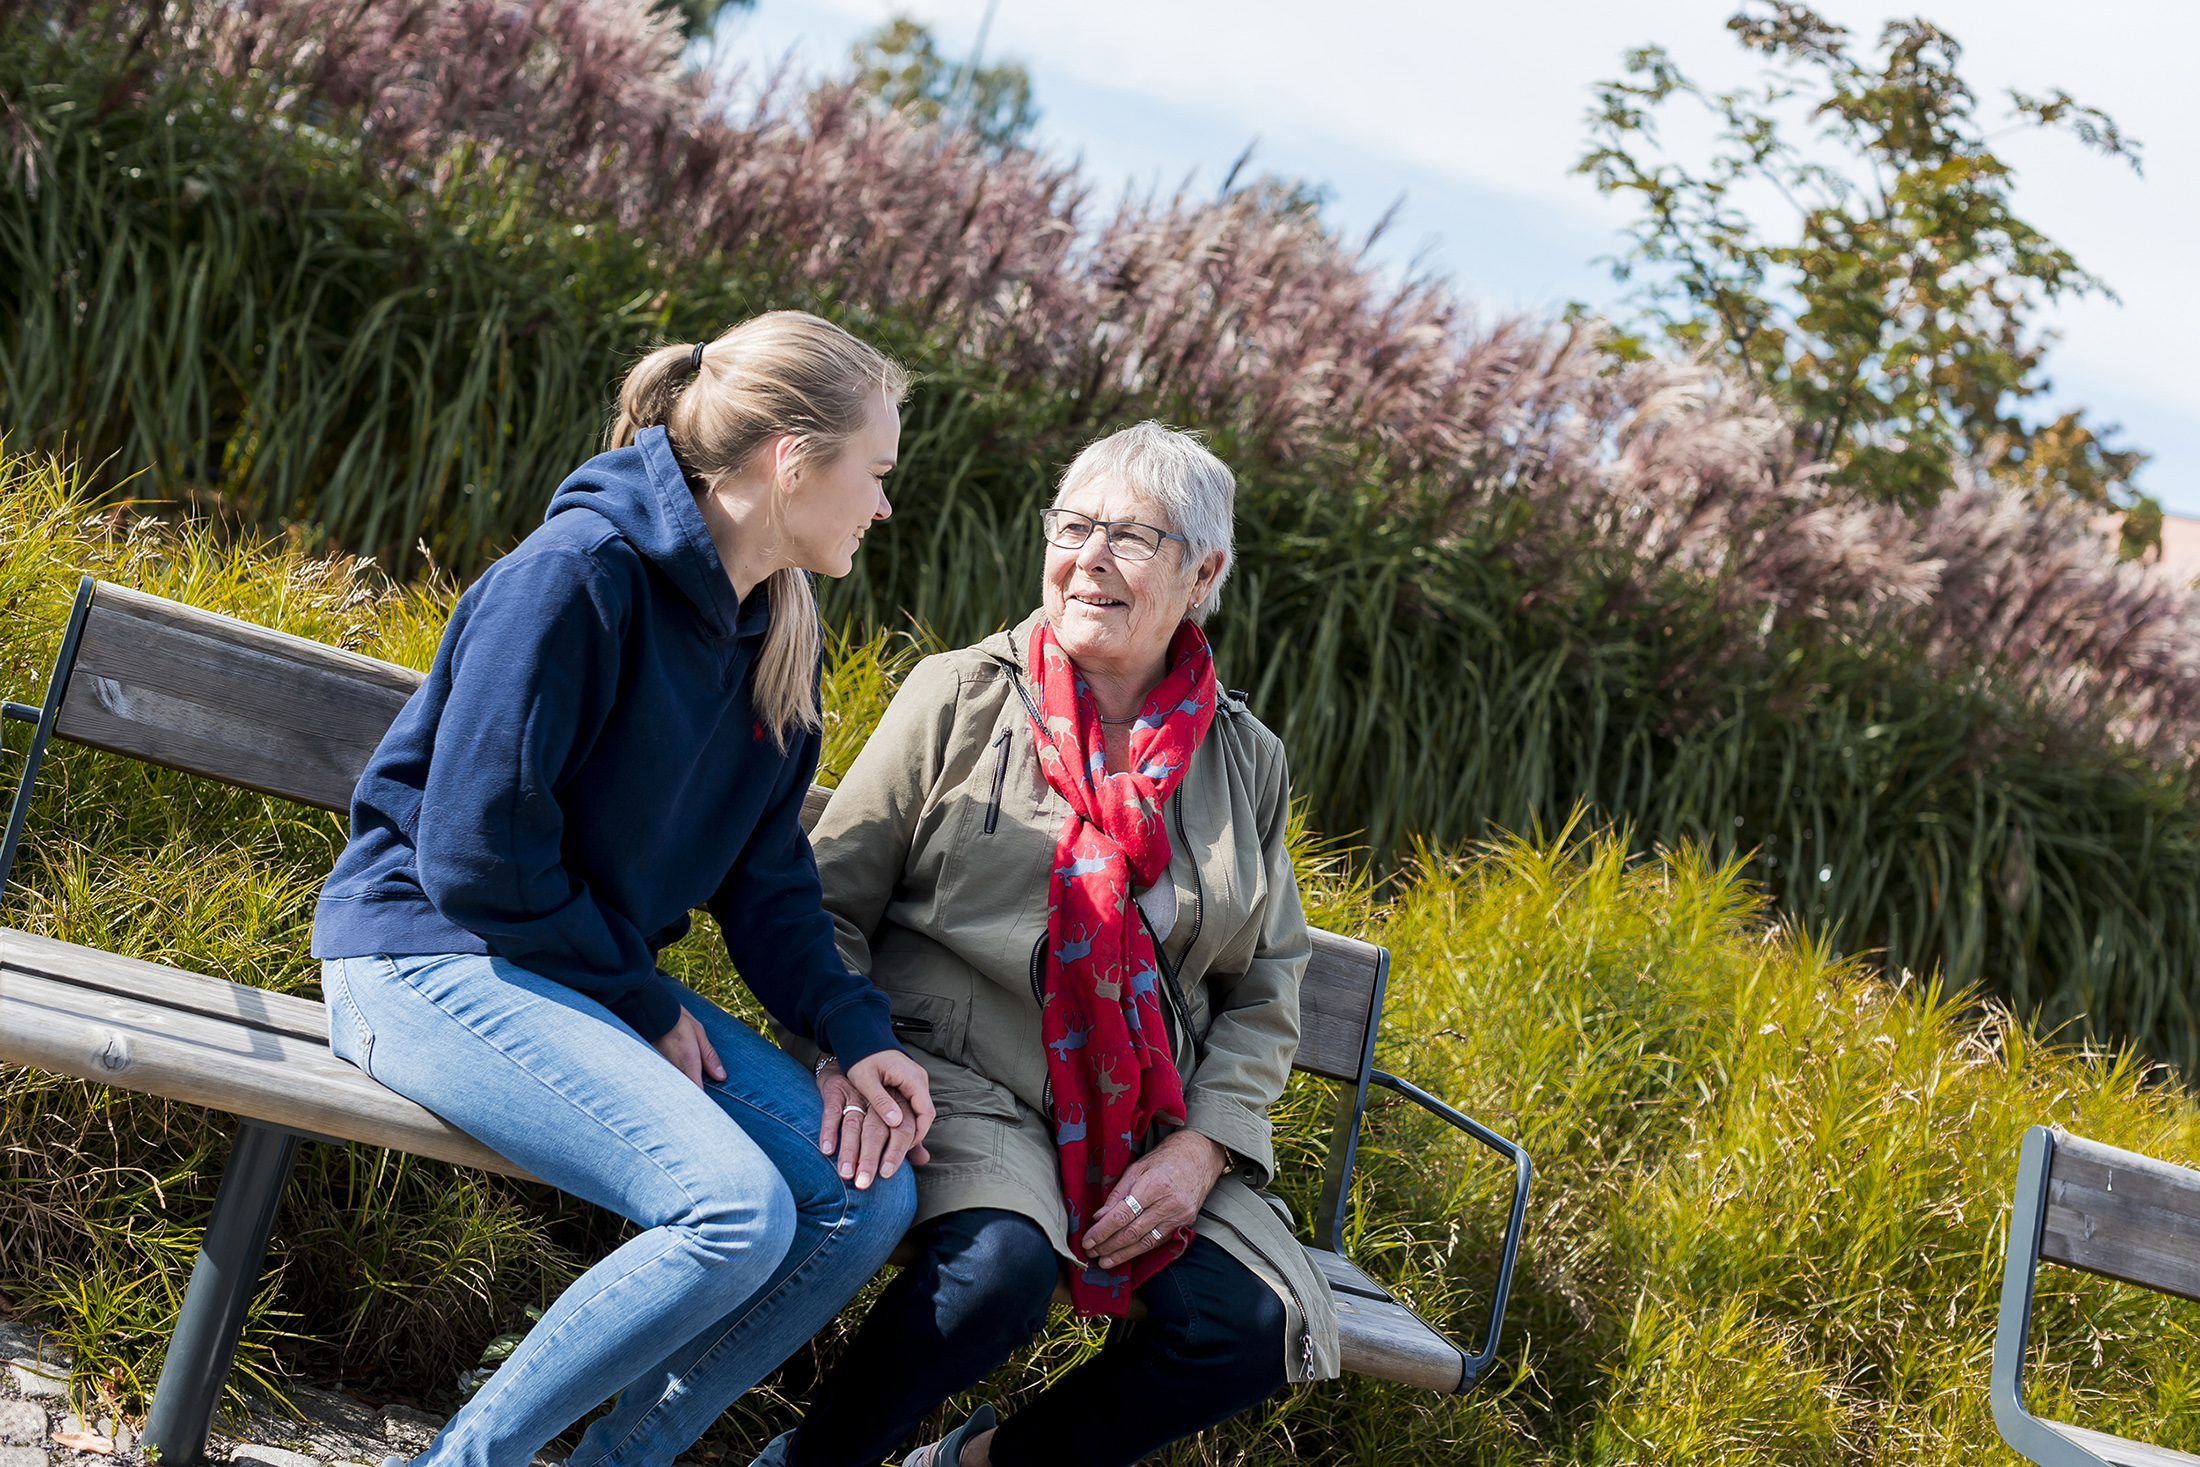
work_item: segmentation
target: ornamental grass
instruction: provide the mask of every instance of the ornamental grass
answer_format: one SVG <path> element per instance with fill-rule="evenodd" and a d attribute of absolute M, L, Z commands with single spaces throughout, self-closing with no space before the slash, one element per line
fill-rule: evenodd
<path fill-rule="evenodd" d="M 1058 471 L 1091 435 L 1150 414 L 1205 428 L 1241 477 L 1241 567 L 1212 626 L 1224 670 L 1285 739 L 1314 823 L 1385 873 L 1413 851 L 1561 824 L 1581 802 L 1648 849 L 1691 841 L 1746 868 L 1786 913 L 1845 952 L 1995 994 L 2040 1027 L 2135 1042 L 2190 1071 L 2200 1052 L 2187 975 L 2200 957 L 2200 861 L 2189 764 L 2200 715 L 2200 628 L 2190 592 L 2116 555 L 2071 512 L 1974 480 L 1914 519 L 1829 489 L 1774 407 L 1696 362 L 1613 360 L 1593 324 L 1479 319 L 1442 280 L 1384 273 L 1289 186 L 1257 177 L 1208 195 L 1101 197 L 1074 166 L 884 112 L 841 83 L 701 79 L 641 0 L 0 1 L 0 421 L 16 449 L 66 452 L 93 494 L 127 490 L 316 548 L 370 554 L 392 575 L 466 578 L 535 524 L 554 484 L 598 442 L 612 385 L 640 349 L 788 304 L 825 311 L 912 361 L 926 377 L 907 410 L 898 509 L 824 605 L 855 639 L 920 626 L 960 643 L 1022 616 L 1037 579 L 1036 513 Z"/>

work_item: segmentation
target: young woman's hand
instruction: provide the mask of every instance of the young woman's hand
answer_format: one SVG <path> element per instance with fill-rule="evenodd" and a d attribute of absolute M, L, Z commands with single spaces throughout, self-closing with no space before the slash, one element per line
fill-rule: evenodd
<path fill-rule="evenodd" d="M 828 1061 L 817 1074 L 823 1110 L 819 1139 L 820 1151 L 839 1158 L 839 1174 L 862 1190 L 869 1187 L 876 1176 L 892 1176 L 905 1157 L 916 1165 L 930 1160 L 921 1142 L 935 1116 L 924 1069 L 901 1051 L 875 1052 L 844 1075 L 836 1062 Z"/>
<path fill-rule="evenodd" d="M 683 1008 L 677 1024 L 652 1046 L 694 1084 L 701 1088 L 706 1074 L 713 1081 L 723 1082 L 726 1078 L 726 1072 L 702 1026 L 692 1013 Z"/>

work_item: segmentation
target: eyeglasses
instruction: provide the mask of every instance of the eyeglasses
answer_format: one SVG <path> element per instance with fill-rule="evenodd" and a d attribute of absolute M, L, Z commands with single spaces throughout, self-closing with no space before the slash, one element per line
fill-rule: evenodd
<path fill-rule="evenodd" d="M 1186 537 L 1135 521 L 1103 521 L 1056 508 L 1042 513 L 1042 533 L 1049 544 L 1067 550 L 1083 550 L 1095 528 L 1105 531 L 1108 550 L 1121 559 L 1139 561 L 1151 559 L 1157 554 L 1163 539 L 1171 539 L 1190 544 Z"/>

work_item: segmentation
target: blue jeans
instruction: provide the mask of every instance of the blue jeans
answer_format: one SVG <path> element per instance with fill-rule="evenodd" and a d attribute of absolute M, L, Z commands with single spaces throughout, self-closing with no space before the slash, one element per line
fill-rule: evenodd
<path fill-rule="evenodd" d="M 526 1467 L 536 1450 L 614 1393 L 617 1407 L 589 1426 L 570 1467 L 666 1467 L 742 1394 L 819 1330 L 882 1264 L 914 1216 L 915 1192 L 911 1167 L 858 1192 L 817 1149 L 821 1104 L 811 1075 L 741 1022 L 684 989 L 681 1002 L 702 1024 L 729 1077 L 700 1090 L 616 1017 L 586 995 L 499 959 L 464 954 L 330 959 L 322 970 L 333 1051 L 561 1190 L 613 1211 L 644 1228 L 572 1284 L 417 1461 L 427 1467 Z"/>
<path fill-rule="evenodd" d="M 995 1467 L 1128 1467 L 1165 1445 L 1235 1415 L 1283 1386 L 1285 1307 L 1265 1282 L 1211 1240 L 1196 1237 L 1185 1253 L 1137 1289 L 1149 1309 L 1145 1319 L 1114 1329 L 1102 1350 L 1000 1424 L 989 1449 Z M 817 1391 L 786 1452 L 790 1467 L 870 1467 L 902 1443 L 930 1409 L 982 1379 L 1043 1328 L 1057 1277 L 1056 1253 L 1039 1225 L 1017 1213 L 995 1209 L 967 1209 L 936 1217 L 919 1233 L 923 1252 L 879 1297 L 850 1347 Z"/>

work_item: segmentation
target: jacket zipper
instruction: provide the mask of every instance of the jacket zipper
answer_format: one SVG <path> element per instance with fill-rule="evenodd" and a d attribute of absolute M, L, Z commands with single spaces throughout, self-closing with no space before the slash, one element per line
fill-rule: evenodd
<path fill-rule="evenodd" d="M 1153 947 L 1168 1003 L 1167 1018 L 1171 1013 L 1176 1019 L 1180 1032 L 1190 1038 L 1194 1057 L 1194 1071 L 1204 1064 L 1206 1053 L 1204 1038 L 1193 1026 L 1188 1004 L 1185 998 L 1175 969 L 1141 907 L 1139 914 Z"/>
<path fill-rule="evenodd" d="M 1211 1220 L 1230 1230 L 1251 1251 L 1263 1260 L 1283 1283 L 1300 1315 L 1301 1331 L 1300 1351 L 1301 1381 L 1311 1382 L 1314 1378 L 1314 1363 L 1312 1347 L 1311 1318 L 1288 1272 L 1232 1223 L 1203 1207 L 1198 1217 Z"/>
<path fill-rule="evenodd" d="M 1288 1272 L 1232 1223 L 1202 1207 L 1200 1217 L 1209 1218 L 1227 1228 L 1268 1265 L 1282 1282 L 1299 1314 L 1301 1326 L 1300 1354 L 1301 1380 L 1310 1383 L 1315 1377 L 1312 1343 L 1311 1317 Z M 1204 892 L 1197 859 L 1195 854 L 1191 861 L 1195 896 L 1193 928 L 1185 950 L 1188 958 L 1196 946 L 1203 924 Z M 1188 854 L 1192 850 L 1184 820 L 1180 787 L 1173 798 L 1178 836 Z M 1161 951 L 1161 945 L 1157 940 L 1155 947 L 1172 990 L 1172 998 L 1180 1005 L 1184 1002 L 1172 968 Z M 1195 1035 L 1195 1054 L 1205 1049 Z M 1184 1020 L 1187 1030 L 1190 1026 L 1188 1011 Z"/>
<path fill-rule="evenodd" d="M 1037 706 L 1026 687 L 1022 677 L 1012 670 L 1011 680 L 1033 723 L 1043 731 L 1044 724 Z"/>
<path fill-rule="evenodd" d="M 1196 946 L 1203 923 L 1203 883 L 1200 876 L 1197 855 L 1193 854 L 1190 862 L 1194 881 L 1194 917 L 1191 935 L 1186 944 L 1186 954 L 1187 960 Z M 1172 796 L 1179 839 L 1184 849 L 1189 853 L 1191 848 L 1184 821 L 1180 786 Z"/>
<path fill-rule="evenodd" d="M 995 746 L 999 752 L 993 777 L 989 804 L 983 827 L 984 833 L 989 836 L 995 833 L 1003 799 L 1009 758 L 1009 747 L 1012 730 L 1004 727 L 995 741 Z"/>
<path fill-rule="evenodd" d="M 1043 990 L 1043 956 L 1047 933 L 1042 932 L 1033 947 L 1030 962 L 1030 981 L 1035 1003 L 1041 1013 L 1042 1025 L 1045 1006 Z M 1050 1125 L 1054 1118 L 1051 1072 L 1046 1078 L 1043 1090 L 1042 1109 L 1049 1119 Z"/>

